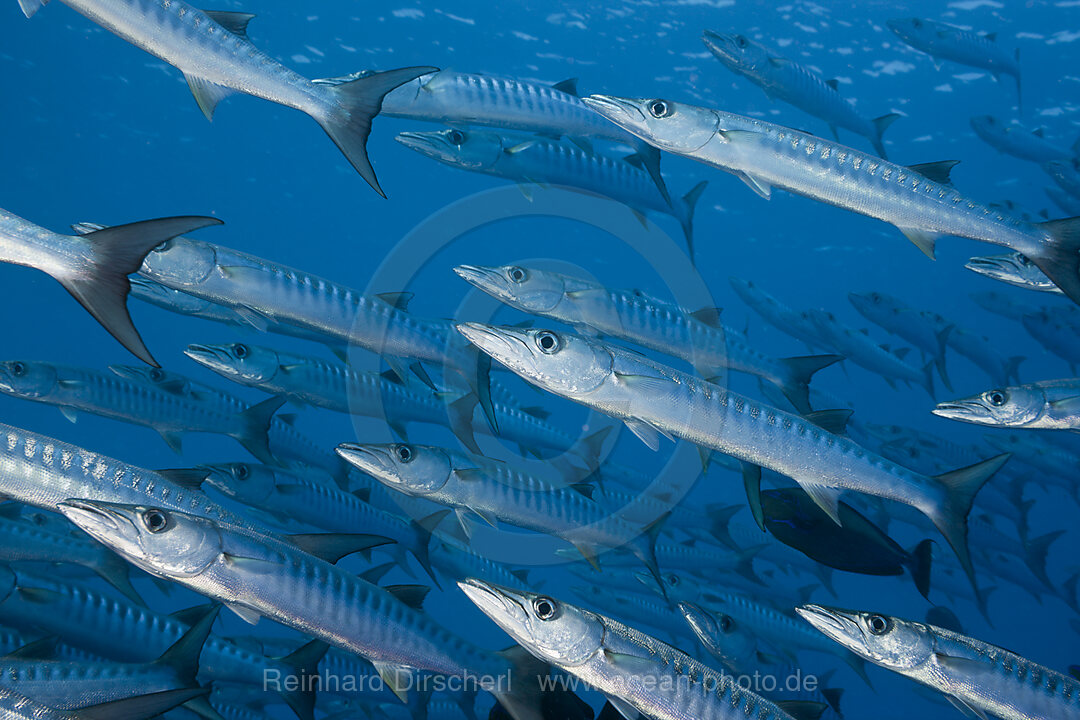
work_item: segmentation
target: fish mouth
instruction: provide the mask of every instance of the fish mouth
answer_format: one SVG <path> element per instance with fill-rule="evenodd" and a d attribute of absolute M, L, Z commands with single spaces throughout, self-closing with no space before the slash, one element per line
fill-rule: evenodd
<path fill-rule="evenodd" d="M 338 456 L 361 471 L 382 481 L 387 480 L 392 482 L 396 480 L 396 476 L 392 473 L 385 472 L 388 466 L 385 453 L 379 448 L 352 443 L 341 443 L 335 450 Z"/>
<path fill-rule="evenodd" d="M 112 548 L 117 538 L 131 534 L 137 534 L 133 525 L 125 516 L 111 507 L 112 504 L 79 499 L 67 499 L 57 504 L 57 509 L 69 520 L 95 539 Z"/>
<path fill-rule="evenodd" d="M 985 256 L 973 257 L 965 264 L 965 268 L 977 273 L 993 277 L 997 277 L 1011 270 L 1014 266 L 1009 255 L 1003 255 L 1001 256 Z"/>
<path fill-rule="evenodd" d="M 820 632 L 839 644 L 857 653 L 861 650 L 864 654 L 866 650 L 862 631 L 856 619 L 856 614 L 850 611 L 813 604 L 807 604 L 796 608 L 796 613 Z"/>
<path fill-rule="evenodd" d="M 643 123 L 647 119 L 635 100 L 615 96 L 601 95 L 591 95 L 581 99 L 589 108 L 616 124 L 626 129 Z"/>
<path fill-rule="evenodd" d="M 695 634 L 701 638 L 707 638 L 711 636 L 713 629 L 707 613 L 697 606 L 688 602 L 678 602 L 677 607 L 679 612 Z"/>
<path fill-rule="evenodd" d="M 237 373 L 233 365 L 231 352 L 223 347 L 197 344 L 190 344 L 183 352 L 188 357 L 199 364 L 219 374 L 232 375 Z"/>
<path fill-rule="evenodd" d="M 472 322 L 455 324 L 456 329 L 472 344 L 486 354 L 503 364 L 511 367 L 523 357 L 532 357 L 526 342 L 498 328 Z"/>
<path fill-rule="evenodd" d="M 990 419 L 992 415 L 988 408 L 978 400 L 955 400 L 937 404 L 932 411 L 934 415 L 950 419 L 972 422 L 980 422 Z"/>
<path fill-rule="evenodd" d="M 736 61 L 736 54 L 733 50 L 734 45 L 733 36 L 727 35 L 706 29 L 701 36 L 704 44 L 713 54 L 724 59 L 732 61 Z"/>
<path fill-rule="evenodd" d="M 456 583 L 462 591 L 477 607 L 502 628 L 517 639 L 522 637 L 522 631 L 528 618 L 528 598 L 522 592 L 473 578 Z"/>
<path fill-rule="evenodd" d="M 447 153 L 448 149 L 440 132 L 429 132 L 407 131 L 398 134 L 395 138 L 397 142 L 410 149 L 430 157 L 441 157 Z"/>
<path fill-rule="evenodd" d="M 467 282 L 486 293 L 500 299 L 511 296 L 507 290 L 507 283 L 502 272 L 499 268 L 482 266 L 460 265 L 453 268 L 456 274 Z"/>

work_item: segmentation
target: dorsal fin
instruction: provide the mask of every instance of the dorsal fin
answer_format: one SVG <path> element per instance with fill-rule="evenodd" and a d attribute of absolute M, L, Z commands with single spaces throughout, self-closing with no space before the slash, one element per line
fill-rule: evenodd
<path fill-rule="evenodd" d="M 640 169 L 644 170 L 644 163 L 641 157 L 638 153 L 631 153 L 633 154 L 626 155 L 623 160 L 634 167 Z"/>
<path fill-rule="evenodd" d="M 937 183 L 951 186 L 952 182 L 950 176 L 951 169 L 960 162 L 956 160 L 951 160 L 947 161 L 942 161 L 918 164 L 907 166 L 912 170 Z"/>
<path fill-rule="evenodd" d="M 994 32 L 990 32 L 983 36 L 988 40 L 992 42 L 996 42 L 997 37 L 997 33 L 996 31 Z"/>
<path fill-rule="evenodd" d="M 407 292 L 389 292 L 385 293 L 380 293 L 375 296 L 401 311 L 408 311 L 408 306 L 415 293 Z"/>
<path fill-rule="evenodd" d="M 550 412 L 541 406 L 530 406 L 528 407 L 522 407 L 521 410 L 524 413 L 540 420 L 547 420 L 550 416 Z"/>
<path fill-rule="evenodd" d="M 837 79 L 833 78 L 825 81 L 826 85 L 827 85 L 834 90 L 838 92 L 839 83 Z"/>
<path fill-rule="evenodd" d="M 423 602 L 427 595 L 430 591 L 430 587 L 421 585 L 388 585 L 383 588 L 397 599 L 414 610 L 418 610 L 422 609 Z"/>
<path fill-rule="evenodd" d="M 578 78 L 572 77 L 552 85 L 553 89 L 578 97 L 579 97 L 578 88 L 577 89 Z"/>
<path fill-rule="evenodd" d="M 59 638 L 55 636 L 51 636 L 27 643 L 4 656 L 8 658 L 24 660 L 52 660 L 57 658 L 57 646 L 59 642 Z"/>
<path fill-rule="evenodd" d="M 297 534 L 284 536 L 291 542 L 305 552 L 331 563 L 335 563 L 345 556 L 379 546 L 395 542 L 385 537 L 367 534 L 333 533 L 315 533 L 313 534 Z"/>
<path fill-rule="evenodd" d="M 806 420 L 831 433 L 838 435 L 843 435 L 846 431 L 846 426 L 848 421 L 854 412 L 848 409 L 834 409 L 832 410 L 824 410 L 808 413 L 803 416 Z"/>
<path fill-rule="evenodd" d="M 690 313 L 690 316 L 702 323 L 714 327 L 721 327 L 720 317 L 722 312 L 722 308 L 712 307 L 706 307 Z"/>
<path fill-rule="evenodd" d="M 223 11 L 214 11 L 207 10 L 202 11 L 213 20 L 230 32 L 247 40 L 247 27 L 249 23 L 256 15 L 250 13 Z"/>
<path fill-rule="evenodd" d="M 179 469 L 161 469 L 154 472 L 175 484 L 190 490 L 199 490 L 209 474 L 207 470 L 202 470 L 195 468 L 183 468 Z"/>
<path fill-rule="evenodd" d="M 1040 127 L 1033 131 L 1032 134 L 1040 138 L 1044 138 L 1045 134 L 1044 129 Z"/>

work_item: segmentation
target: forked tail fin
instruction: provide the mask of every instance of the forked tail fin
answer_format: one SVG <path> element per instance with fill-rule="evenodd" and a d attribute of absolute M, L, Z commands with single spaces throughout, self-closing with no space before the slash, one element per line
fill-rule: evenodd
<path fill-rule="evenodd" d="M 438 68 L 425 66 L 401 68 L 358 78 L 338 85 L 322 84 L 336 101 L 336 110 L 324 118 L 315 118 L 354 167 L 376 192 L 385 197 L 367 155 L 366 144 L 371 128 L 372 121 L 381 109 L 384 96 L 399 86 L 425 74 L 437 72 Z"/>
<path fill-rule="evenodd" d="M 872 121 L 874 129 L 874 137 L 870 138 L 877 154 L 883 159 L 887 159 L 887 155 L 883 143 L 883 135 L 885 131 L 894 121 L 900 117 L 897 113 L 890 113 L 876 118 Z"/>
<path fill-rule="evenodd" d="M 696 185 L 682 197 L 682 207 L 678 218 L 686 239 L 687 249 L 691 262 L 694 262 L 694 249 L 693 238 L 694 216 L 696 205 L 708 183 L 707 181 L 702 181 Z"/>
<path fill-rule="evenodd" d="M 1040 223 L 1036 226 L 1048 234 L 1037 254 L 1031 253 L 1030 259 L 1061 291 L 1075 303 L 1080 304 L 1080 217 L 1067 218 Z"/>

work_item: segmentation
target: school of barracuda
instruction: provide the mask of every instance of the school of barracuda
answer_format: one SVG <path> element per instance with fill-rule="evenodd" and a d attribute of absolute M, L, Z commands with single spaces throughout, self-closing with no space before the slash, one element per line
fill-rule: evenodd
<path fill-rule="evenodd" d="M 296 718 L 759 719 L 842 717 L 841 690 L 855 680 L 872 689 L 887 670 L 915 681 L 923 697 L 980 719 L 1080 719 L 1080 667 L 1057 670 L 964 633 L 971 606 L 990 623 L 1030 609 L 994 607 L 990 591 L 1005 585 L 1070 608 L 1075 647 L 1080 569 L 1064 580 L 1047 558 L 1064 529 L 1034 527 L 1028 518 L 1049 496 L 1080 504 L 1080 448 L 1066 431 L 1080 432 L 1080 377 L 1021 377 L 1024 353 L 1046 351 L 1075 370 L 1080 351 L 1080 217 L 1035 220 L 1009 208 L 972 199 L 950 184 L 951 161 L 904 166 L 886 158 L 883 134 L 901 115 L 865 116 L 813 68 L 772 50 L 771 38 L 734 28 L 703 28 L 704 57 L 828 126 L 830 139 L 676 97 L 579 96 L 576 79 L 550 85 L 422 65 L 309 80 L 265 54 L 248 39 L 249 13 L 199 10 L 180 0 L 60 0 L 85 18 L 179 70 L 208 120 L 221 100 L 240 92 L 304 112 L 320 125 L 368 185 L 383 194 L 365 146 L 378 114 L 447 126 L 399 133 L 398 143 L 441 164 L 518 183 L 529 197 L 553 185 L 604 196 L 679 230 L 693 261 L 695 214 L 709 188 L 660 175 L 663 152 L 731 173 L 767 200 L 775 188 L 889 223 L 933 258 L 939 237 L 960 237 L 1002 247 L 1007 253 L 972 257 L 966 267 L 999 285 L 972 298 L 989 314 L 1027 329 L 1032 347 L 1006 350 L 935 308 L 857 286 L 843 290 L 872 331 L 846 325 L 831 308 L 805 307 L 766 277 L 731 278 L 731 289 L 762 322 L 791 339 L 789 357 L 767 353 L 710 307 L 693 307 L 541 263 L 444 268 L 521 316 L 515 326 L 412 313 L 409 292 L 372 294 L 277 262 L 211 217 L 181 215 L 108 227 L 80 217 L 67 234 L 0 209 L 0 260 L 46 272 L 143 365 L 79 366 L 77 357 L 0 360 L 0 394 L 57 407 L 69 421 L 92 415 L 151 429 L 163 440 L 161 470 L 139 467 L 15 425 L 0 423 L 0 719 Z M 845 401 L 815 390 L 814 377 L 858 366 L 890 386 L 925 389 L 928 414 L 998 429 L 980 446 L 959 445 L 918 428 L 863 422 Z M 973 133 L 1001 153 L 1045 167 L 1053 201 L 1070 216 L 1080 212 L 1080 150 L 998 115 L 972 116 Z M 934 58 L 1014 78 L 1020 116 L 1020 54 L 992 35 L 919 18 L 881 20 L 901 42 Z M 232 326 L 239 337 L 229 344 L 190 338 L 187 366 L 160 367 L 127 312 L 129 295 L 169 312 Z M 545 540 L 537 546 L 574 595 L 547 596 L 534 558 L 491 558 L 474 550 L 473 537 L 501 527 Z M 660 478 L 617 460 L 613 445 L 623 428 L 655 452 L 672 441 L 692 450 L 689 461 Z M 308 438 L 284 407 L 377 419 L 387 427 L 376 437 Z M 437 622 L 424 607 L 452 596 L 470 601 L 514 642 L 490 648 L 465 627 Z M 926 601 L 925 619 L 885 615 L 894 587 L 872 578 L 905 576 Z M 234 460 L 192 463 L 182 452 L 189 432 L 235 439 Z M 807 671 L 824 682 L 800 691 L 742 686 L 739 675 Z M 703 472 L 709 482 L 736 484 L 746 502 L 700 505 L 682 500 Z M 549 416 L 555 395 L 594 411 L 586 428 L 566 427 Z M 834 572 L 863 575 L 874 600 L 850 610 Z M 980 393 L 961 397 L 953 362 L 959 355 L 985 375 Z M 221 614 L 256 624 L 264 617 L 290 632 L 226 633 Z M 168 614 L 154 609 L 162 595 L 189 592 L 193 607 Z M 53 23 L 46 0 L 18 0 L 25 17 Z M 409 442 L 416 425 L 446 429 L 444 444 Z M 760 392 L 749 396 L 727 387 L 728 372 L 754 380 Z M 226 381 L 266 394 L 253 404 L 228 391 Z M 201 367 L 223 380 L 209 385 L 183 374 Z M 309 343 L 308 353 L 278 348 L 282 336 Z M 321 681 L 331 675 L 366 680 L 348 688 Z M 446 681 L 481 676 L 498 680 L 470 686 Z M 546 394 L 526 396 L 514 374 Z"/>

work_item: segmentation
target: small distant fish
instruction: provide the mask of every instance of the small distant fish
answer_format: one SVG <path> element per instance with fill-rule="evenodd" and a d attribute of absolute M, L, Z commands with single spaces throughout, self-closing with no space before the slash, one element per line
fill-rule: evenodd
<path fill-rule="evenodd" d="M 933 411 L 934 415 L 976 424 L 1000 427 L 1071 430 L 1080 433 L 1080 378 L 1069 378 L 994 389 L 962 399 L 939 403 Z"/>
<path fill-rule="evenodd" d="M 909 307 L 897 298 L 877 291 L 863 294 L 849 293 L 848 300 L 863 317 L 918 348 L 927 356 L 933 358 L 942 379 L 946 386 L 950 385 L 946 369 L 945 360 L 948 337 L 955 326 L 936 313 L 925 311 L 919 311 Z"/>
<path fill-rule="evenodd" d="M 1018 104 L 1022 109 L 1022 102 L 1019 60 L 1019 47 L 1011 54 L 996 43 L 997 33 L 980 34 L 942 23 L 918 18 L 889 19 L 886 24 L 904 43 L 931 56 L 936 64 L 943 60 L 990 71 L 996 78 L 1003 74 L 1014 76 L 1017 88 Z"/>
<path fill-rule="evenodd" d="M 1006 454 L 936 477 L 922 475 L 895 464 L 831 430 L 838 430 L 851 412 L 818 412 L 809 419 L 785 412 L 612 345 L 566 333 L 463 323 L 457 329 L 479 348 L 532 384 L 617 418 L 655 451 L 662 436 L 677 437 L 738 458 L 746 464 L 744 477 L 754 477 L 757 467 L 765 467 L 794 479 L 838 523 L 840 494 L 855 492 L 894 500 L 913 507 L 927 516 L 948 541 L 970 577 L 974 574 L 967 548 L 966 516 L 979 489 L 1009 459 Z M 750 501 L 756 517 L 761 515 L 751 492 Z"/>
<path fill-rule="evenodd" d="M 829 348 L 828 342 L 824 341 L 812 320 L 805 315 L 783 304 L 776 298 L 763 290 L 754 282 L 740 278 L 731 277 L 730 283 L 733 290 L 751 309 L 775 328 L 812 348 Z"/>
<path fill-rule="evenodd" d="M 1080 717 L 1080 684 L 1076 680 L 1003 649 L 947 629 L 879 614 L 812 605 L 798 607 L 799 614 L 823 634 L 869 661 L 939 691 L 959 709 L 979 717 L 990 715 L 1011 720 L 1075 720 Z"/>
<path fill-rule="evenodd" d="M 816 561 L 843 571 L 872 575 L 901 575 L 907 568 L 924 598 L 930 593 L 932 540 L 923 540 L 909 553 L 865 517 L 845 502 L 839 505 L 841 524 L 837 525 L 805 492 L 797 488 L 763 490 L 760 494 L 766 529 L 780 541 L 799 550 Z"/>
<path fill-rule="evenodd" d="M 619 338 L 686 360 L 706 378 L 722 375 L 725 369 L 751 374 L 776 385 L 799 412 L 810 412 L 808 384 L 816 372 L 841 360 L 838 355 L 773 358 L 753 347 L 741 334 L 724 326 L 715 307 L 689 311 L 636 290 L 611 289 L 589 279 L 531 267 L 515 266 L 493 267 L 460 265 L 454 271 L 468 282 L 500 300 L 523 311 L 567 323 L 584 332 L 595 331 L 604 336 Z"/>
<path fill-rule="evenodd" d="M 1080 328 L 1064 313 L 1042 310 L 1023 316 L 1021 321 L 1025 329 L 1034 339 L 1048 351 L 1065 361 L 1074 375 L 1077 369 L 1077 363 L 1080 359 Z"/>
<path fill-rule="evenodd" d="M 540 659 L 561 668 L 602 692 L 617 706 L 624 717 L 635 717 L 638 713 L 659 720 L 794 720 L 784 707 L 741 688 L 733 676 L 716 672 L 672 647 L 617 621 L 534 592 L 526 592 L 498 586 L 475 579 L 457 583 L 470 600 L 516 641 Z"/>
<path fill-rule="evenodd" d="M 365 180 L 384 198 L 367 155 L 366 144 L 373 118 L 377 115 L 384 96 L 393 89 L 437 68 L 431 67 L 407 67 L 363 77 L 339 86 L 320 84 L 304 78 L 257 49 L 247 37 L 247 27 L 253 14 L 229 11 L 202 11 L 181 0 L 162 2 L 154 0 L 63 0 L 65 4 L 119 37 L 180 70 L 205 117 L 211 120 L 218 102 L 237 91 L 302 111 L 318 122 Z M 21 9 L 29 19 L 49 0 L 19 0 Z"/>
<path fill-rule="evenodd" d="M 724 34 L 707 30 L 702 34 L 705 45 L 722 64 L 732 71 L 750 80 L 763 89 L 768 97 L 779 99 L 827 122 L 834 137 L 839 140 L 836 128 L 840 127 L 861 135 L 871 141 L 877 154 L 885 159 L 886 155 L 882 140 L 883 132 L 900 116 L 893 112 L 871 120 L 860 114 L 840 93 L 837 80 L 823 80 L 810 69 L 791 60 L 740 34 Z"/>
<path fill-rule="evenodd" d="M 158 219 L 117 226 L 77 236 L 60 235 L 33 224 L 4 210 L 0 210 L 0 262 L 35 268 L 53 277 L 118 341 L 141 360 L 151 365 L 158 366 L 131 321 L 126 304 L 130 288 L 127 276 L 137 271 L 146 255 L 159 245 L 178 235 L 222 222 L 215 218 L 191 216 Z"/>
<path fill-rule="evenodd" d="M 643 167 L 641 158 L 637 154 L 624 158 L 611 157 L 595 150 L 586 150 L 566 141 L 555 141 L 539 137 L 515 137 L 474 130 L 451 129 L 434 132 L 402 132 L 395 139 L 402 145 L 449 166 L 503 178 L 519 183 L 524 193 L 529 194 L 529 184 L 566 186 L 609 197 L 628 206 L 643 220 L 646 210 L 673 216 L 681 225 L 691 259 L 694 254 L 693 231 L 694 210 L 707 183 L 702 181 L 680 198 L 666 198 L 658 189 Z"/>
<path fill-rule="evenodd" d="M 1080 152 L 1080 139 L 1071 148 L 1064 148 L 1047 141 L 1041 128 L 1030 133 L 1018 125 L 1007 125 L 991 115 L 971 117 L 970 124 L 977 136 L 1000 152 L 1025 160 L 1041 164 L 1053 161 L 1069 161 Z"/>
<path fill-rule="evenodd" d="M 1080 217 L 1033 224 L 976 202 L 958 193 L 949 183 L 949 171 L 956 162 L 938 162 L 905 167 L 821 138 L 757 119 L 657 98 L 639 99 L 594 95 L 584 101 L 599 113 L 663 150 L 708 164 L 736 175 L 763 198 L 770 198 L 772 186 L 892 224 L 931 258 L 938 237 L 955 236 L 1003 246 L 1027 255 L 1075 302 L 1080 304 Z"/>
<path fill-rule="evenodd" d="M 1055 286 L 1037 266 L 1021 253 L 1010 253 L 1000 255 L 971 257 L 964 267 L 983 276 L 1017 287 L 1049 293 L 1062 294 L 1061 290 Z"/>

